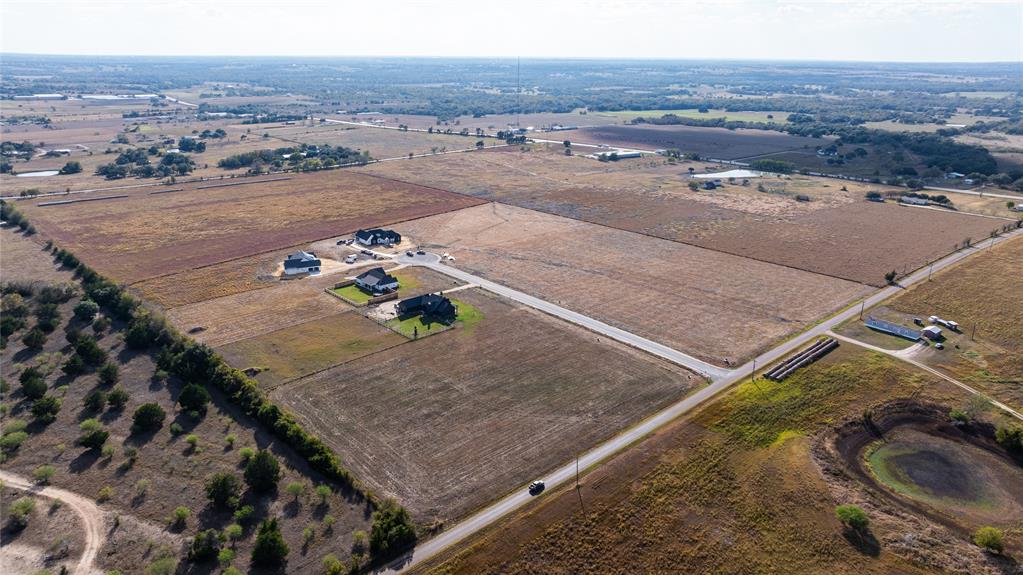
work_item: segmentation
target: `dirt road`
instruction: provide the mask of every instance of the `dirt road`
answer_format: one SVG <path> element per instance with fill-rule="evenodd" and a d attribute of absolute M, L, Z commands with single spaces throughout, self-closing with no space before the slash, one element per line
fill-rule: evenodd
<path fill-rule="evenodd" d="M 92 566 L 105 539 L 104 532 L 104 514 L 97 506 L 94 501 L 71 492 L 54 487 L 37 485 L 27 478 L 0 470 L 0 477 L 6 486 L 29 492 L 35 495 L 58 500 L 66 504 L 81 517 L 85 531 L 85 541 L 83 551 L 78 564 L 73 571 L 73 575 L 91 575 L 102 572 Z"/>

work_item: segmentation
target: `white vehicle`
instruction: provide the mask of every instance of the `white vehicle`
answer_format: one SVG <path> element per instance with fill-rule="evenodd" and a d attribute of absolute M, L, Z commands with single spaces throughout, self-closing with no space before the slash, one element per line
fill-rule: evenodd
<path fill-rule="evenodd" d="M 931 316 L 927 319 L 933 324 L 938 324 L 946 327 L 954 331 L 959 331 L 959 323 L 952 321 L 943 319 L 937 316 Z"/>
<path fill-rule="evenodd" d="M 350 254 L 345 258 L 344 262 L 347 264 L 353 264 L 357 262 L 358 256 L 355 254 Z"/>

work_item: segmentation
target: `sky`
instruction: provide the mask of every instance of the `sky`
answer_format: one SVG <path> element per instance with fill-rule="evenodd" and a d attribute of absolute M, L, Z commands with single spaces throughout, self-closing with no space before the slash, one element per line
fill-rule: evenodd
<path fill-rule="evenodd" d="M 91 55 L 445 56 L 450 57 L 737 59 L 951 62 L 1023 61 L 1023 0 L 998 0 L 963 2 L 929 0 L 694 0 L 690 1 L 562 0 L 275 0 L 166 1 L 146 0 L 3 0 L 0 4 L 0 52 Z"/>

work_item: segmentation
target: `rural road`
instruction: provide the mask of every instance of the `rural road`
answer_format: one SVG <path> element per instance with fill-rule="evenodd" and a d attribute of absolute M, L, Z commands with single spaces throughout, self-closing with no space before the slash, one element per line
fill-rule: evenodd
<path fill-rule="evenodd" d="M 828 335 L 837 339 L 896 358 L 919 368 L 945 380 L 973 394 L 983 398 L 993 405 L 1019 420 L 1023 420 L 1023 414 L 1007 405 L 988 396 L 976 389 L 924 364 L 913 359 L 911 350 L 916 351 L 913 347 L 897 351 L 889 350 L 829 331 Z"/>
<path fill-rule="evenodd" d="M 443 264 L 435 254 L 414 257 L 400 256 L 397 261 L 407 265 L 420 265 L 470 283 L 586 327 L 609 328 L 607 332 L 597 331 L 607 336 L 648 351 L 671 361 L 684 360 L 683 366 L 702 365 L 714 375 L 710 384 L 579 456 L 578 469 L 589 469 L 673 420 L 706 402 L 739 381 L 753 375 L 755 365 L 764 368 L 817 338 L 828 334 L 835 327 L 859 314 L 860 305 L 870 308 L 892 297 L 907 287 L 927 279 L 930 266 L 920 269 L 901 280 L 899 285 L 887 287 L 784 342 L 736 369 L 728 370 L 711 365 L 674 350 L 525 294 Z M 421 544 L 402 557 L 378 569 L 374 573 L 399 573 L 419 565 L 435 557 L 449 547 L 492 525 L 502 518 L 527 504 L 533 499 L 523 486 Z M 542 477 L 549 491 L 574 480 L 577 461 L 570 461 Z M 933 271 L 939 271 L 987 248 L 972 247 L 951 254 L 933 264 Z M 1023 235 L 1023 229 L 1017 229 L 992 241 L 997 244 Z M 646 342 L 653 345 L 649 348 L 645 347 Z"/>
<path fill-rule="evenodd" d="M 93 501 L 69 491 L 54 487 L 37 485 L 28 479 L 21 476 L 0 470 L 0 477 L 6 486 L 29 492 L 36 495 L 58 500 L 66 504 L 80 516 L 85 530 L 85 542 L 81 557 L 72 575 L 90 575 L 101 571 L 93 568 L 93 564 L 105 539 L 104 532 L 104 514 Z"/>

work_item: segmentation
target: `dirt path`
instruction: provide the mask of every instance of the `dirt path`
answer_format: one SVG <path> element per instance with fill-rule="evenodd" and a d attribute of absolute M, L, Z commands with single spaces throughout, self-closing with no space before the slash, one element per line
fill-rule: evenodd
<path fill-rule="evenodd" d="M 92 500 L 59 488 L 38 486 L 28 479 L 21 476 L 0 470 L 0 477 L 6 486 L 30 492 L 36 495 L 58 500 L 66 504 L 81 517 L 85 530 L 85 541 L 83 551 L 78 564 L 73 571 L 73 575 L 92 575 L 101 571 L 93 568 L 93 564 L 105 539 L 104 532 L 104 514 Z"/>

